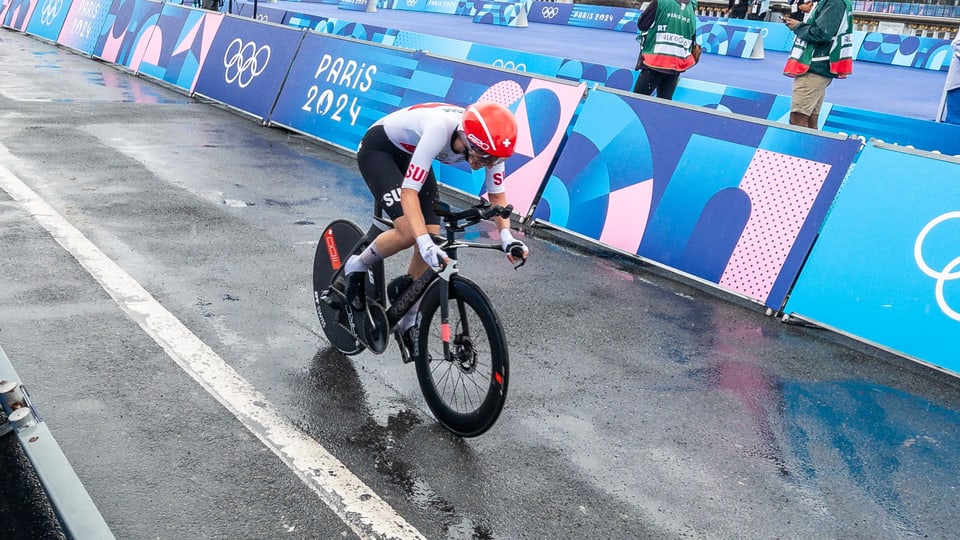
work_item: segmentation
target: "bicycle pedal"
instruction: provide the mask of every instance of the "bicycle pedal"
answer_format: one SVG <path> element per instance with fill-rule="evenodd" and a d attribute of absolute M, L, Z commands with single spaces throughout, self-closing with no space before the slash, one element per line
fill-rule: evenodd
<path fill-rule="evenodd" d="M 363 312 L 366 308 L 366 299 L 365 288 L 367 276 L 366 272 L 355 272 L 347 276 L 345 290 L 345 300 L 355 312 Z"/>
<path fill-rule="evenodd" d="M 341 294 L 337 292 L 330 289 L 328 289 L 320 295 L 320 300 L 327 304 L 331 308 L 337 310 L 341 309 L 343 305 L 341 298 Z"/>

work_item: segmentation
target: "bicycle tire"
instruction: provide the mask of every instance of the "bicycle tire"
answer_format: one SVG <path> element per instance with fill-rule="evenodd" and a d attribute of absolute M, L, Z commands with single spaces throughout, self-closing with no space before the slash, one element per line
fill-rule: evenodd
<path fill-rule="evenodd" d="M 346 325 L 344 310 L 335 309 L 319 298 L 330 286 L 338 275 L 338 271 L 363 235 L 361 229 L 350 220 L 335 220 L 329 224 L 322 234 L 315 253 L 313 272 L 314 301 L 321 326 L 329 343 L 342 353 L 349 356 L 358 354 L 366 348 L 341 325 Z"/>
<path fill-rule="evenodd" d="M 502 327 L 489 299 L 476 283 L 460 276 L 453 276 L 450 282 L 449 304 L 450 346 L 456 361 L 444 361 L 440 309 L 440 288 L 446 284 L 437 280 L 421 301 L 415 361 L 418 378 L 422 393 L 433 415 L 445 428 L 462 437 L 475 437 L 489 430 L 497 420 L 505 403 L 508 386 L 509 362 L 507 345 Z M 466 318 L 469 335 L 465 335 L 464 318 Z"/>

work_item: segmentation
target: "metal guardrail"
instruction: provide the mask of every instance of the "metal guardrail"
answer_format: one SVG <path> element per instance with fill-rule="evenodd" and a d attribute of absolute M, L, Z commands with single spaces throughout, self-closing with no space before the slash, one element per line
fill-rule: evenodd
<path fill-rule="evenodd" d="M 880 31 L 883 23 L 902 23 L 900 34 L 943 39 L 951 39 L 955 36 L 960 25 L 960 18 L 892 13 L 854 10 L 853 16 L 855 29 L 866 31 Z M 723 17 L 728 7 L 728 0 L 708 0 L 698 2 L 698 14 L 704 16 Z M 784 14 L 789 12 L 789 5 L 785 2 L 771 1 L 769 10 L 771 14 Z"/>
<path fill-rule="evenodd" d="M 4 424 L 0 424 L 0 438 L 15 434 L 47 496 L 65 533 L 69 538 L 107 540 L 115 538 L 38 412 L 5 353 L 0 346 L 0 401 L 7 420 Z"/>

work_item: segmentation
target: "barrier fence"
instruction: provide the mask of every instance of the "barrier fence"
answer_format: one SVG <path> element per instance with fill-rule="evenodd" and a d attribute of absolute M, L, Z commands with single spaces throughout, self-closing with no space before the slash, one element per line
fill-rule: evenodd
<path fill-rule="evenodd" d="M 55 514 L 56 525 L 37 524 L 37 530 L 29 533 L 41 533 L 74 539 L 94 539 L 112 540 L 114 536 L 36 408 L 4 350 L 0 346 L 0 412 L 0 437 L 15 436 L 22 450 L 39 481 L 46 499 L 43 503 L 49 502 Z M 4 486 L 4 494 L 15 498 L 13 505 L 4 500 L 5 511 L 10 511 L 10 507 L 27 506 L 23 500 L 33 496 L 28 492 L 11 493 L 7 490 L 16 486 Z M 29 531 L 14 526 L 12 533 L 14 537 L 21 536 Z M 8 524 L 4 523 L 6 534 L 11 534 Z M 42 505 L 40 501 L 34 501 L 34 505 Z M 28 510 L 41 512 L 40 508 Z"/>
<path fill-rule="evenodd" d="M 26 0 L 15 0 L 2 9 L 3 26 L 30 33 L 30 23 L 39 16 L 42 29 L 35 34 L 86 54 L 110 61 L 194 95 L 210 98 L 270 125 L 283 126 L 350 151 L 374 120 L 399 107 L 426 101 L 445 101 L 463 105 L 479 100 L 498 101 L 515 111 L 521 129 L 516 156 L 506 165 L 511 198 L 522 220 L 568 231 L 619 252 L 647 260 L 766 307 L 770 312 L 794 314 L 821 322 L 860 339 L 957 374 L 960 370 L 944 352 L 960 347 L 959 291 L 949 288 L 959 274 L 954 250 L 960 234 L 943 232 L 960 210 L 960 201 L 943 193 L 959 193 L 960 159 L 919 151 L 907 152 L 865 139 L 794 128 L 776 120 L 785 110 L 781 97 L 723 87 L 685 89 L 710 108 L 638 96 L 594 83 L 588 93 L 587 67 L 540 55 L 511 58 L 551 73 L 539 74 L 493 66 L 491 50 L 468 43 L 326 19 L 309 21 L 308 27 L 345 33 L 347 37 L 300 28 L 288 12 L 283 25 L 150 0 L 67 0 L 65 19 Z M 482 177 L 464 166 L 437 166 L 440 183 L 468 194 L 482 197 Z M 960 131 L 943 131 L 927 140 L 933 150 L 960 154 Z M 882 239 L 896 234 L 908 238 L 947 236 L 946 242 L 907 249 Z M 904 320 L 917 311 L 927 315 L 913 325 L 891 323 L 870 313 L 888 314 L 907 301 Z M 877 279 L 834 280 L 826 287 L 832 273 L 858 271 L 877 264 Z M 828 124 L 842 111 L 850 124 L 869 125 L 877 116 L 832 107 Z M 887 118 L 890 136 L 913 130 L 919 120 Z M 875 223 L 877 244 L 870 250 L 853 232 Z M 914 326 L 928 324 L 939 336 L 935 350 Z M 875 297 L 881 280 L 884 287 L 910 295 L 891 299 Z M 423 43 L 447 45 L 459 51 L 424 51 Z M 612 82 L 617 72 L 593 68 L 593 74 Z M 910 157 L 896 167 L 888 154 Z M 892 206 L 878 213 L 881 193 Z M 755 109 L 750 116 L 740 115 L 740 103 Z M 918 187 L 917 175 L 936 186 Z M 889 272 L 894 259 L 904 271 Z M 859 300 L 839 305 L 843 295 Z M 925 122 L 947 130 L 959 127 Z M 899 214 L 898 201 L 910 210 Z M 59 33 L 49 28 L 62 20 Z"/>

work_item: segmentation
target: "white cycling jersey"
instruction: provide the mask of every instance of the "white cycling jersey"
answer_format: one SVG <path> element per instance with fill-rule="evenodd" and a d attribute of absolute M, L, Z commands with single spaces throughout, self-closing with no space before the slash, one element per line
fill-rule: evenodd
<path fill-rule="evenodd" d="M 464 112 L 464 107 L 441 103 L 426 103 L 411 106 L 391 113 L 377 121 L 374 125 L 382 125 L 389 140 L 398 148 L 412 155 L 402 186 L 419 192 L 425 181 L 434 159 L 446 164 L 465 162 L 465 157 L 452 149 L 451 144 Z M 487 193 L 502 193 L 506 190 L 503 184 L 505 166 L 502 162 L 485 169 L 485 185 Z"/>

